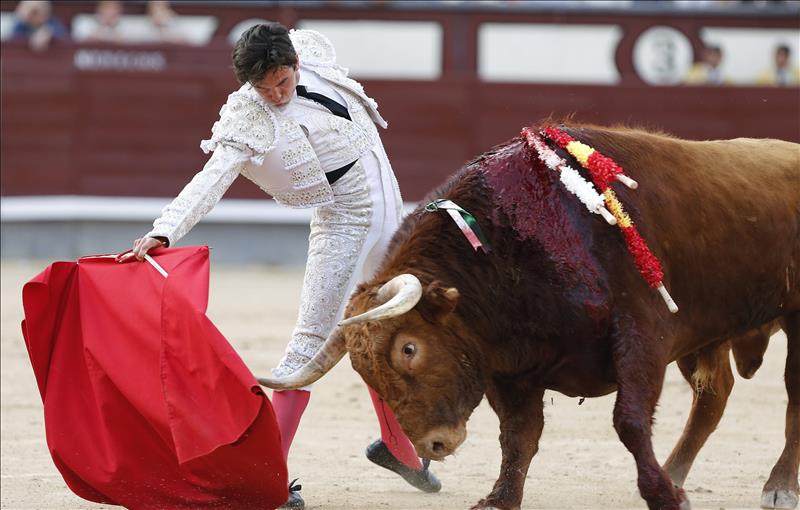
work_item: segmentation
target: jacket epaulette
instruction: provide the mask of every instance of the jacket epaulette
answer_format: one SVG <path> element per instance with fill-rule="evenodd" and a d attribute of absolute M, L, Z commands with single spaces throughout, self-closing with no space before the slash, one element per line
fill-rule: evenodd
<path fill-rule="evenodd" d="M 221 108 L 219 120 L 212 125 L 212 138 L 202 141 L 200 147 L 206 154 L 214 150 L 218 143 L 222 142 L 252 153 L 251 159 L 257 164 L 263 163 L 263 156 L 275 147 L 278 136 L 278 123 L 274 112 L 261 101 L 254 97 L 254 92 L 250 85 L 244 85 L 238 90 L 230 94 L 227 101 Z"/>
<path fill-rule="evenodd" d="M 304 65 L 329 67 L 336 66 L 336 55 L 335 48 L 327 37 L 317 31 L 302 29 L 303 30 L 292 29 L 289 34 L 296 52 L 300 60 Z"/>

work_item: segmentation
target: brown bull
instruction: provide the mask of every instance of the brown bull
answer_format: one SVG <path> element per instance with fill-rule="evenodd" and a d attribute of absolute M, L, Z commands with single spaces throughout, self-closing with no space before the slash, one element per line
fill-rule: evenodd
<path fill-rule="evenodd" d="M 598 396 L 618 391 L 612 419 L 617 433 L 636 461 L 639 491 L 651 510 L 689 507 L 684 492 L 672 485 L 671 474 L 680 484 L 700 447 L 721 415 L 731 384 L 726 340 L 761 330 L 764 341 L 737 357 L 741 370 L 752 375 L 765 345 L 764 329 L 780 323 L 789 339 L 785 378 L 788 395 L 785 448 L 763 489 L 762 504 L 771 507 L 796 507 L 800 446 L 800 145 L 774 140 L 689 141 L 630 129 L 567 125 L 563 131 L 616 160 L 640 185 L 635 191 L 612 185 L 643 236 L 664 267 L 664 283 L 681 309 L 673 315 L 638 273 L 619 231 L 585 209 L 538 159 L 523 137 L 515 138 L 474 160 L 427 198 L 448 198 L 474 215 L 492 246 L 489 254 L 473 250 L 448 215 L 419 208 L 404 220 L 376 277 L 356 289 L 346 313 L 348 317 L 309 364 L 285 380 L 261 380 L 268 387 L 302 387 L 319 378 L 349 351 L 353 367 L 391 406 L 420 455 L 442 460 L 465 440 L 466 422 L 484 394 L 500 419 L 502 459 L 500 475 L 492 491 L 475 508 L 519 508 L 525 479 L 543 428 L 543 391 L 555 390 L 571 396 Z M 706 372 L 706 391 L 697 392 L 691 423 L 663 470 L 656 461 L 651 442 L 651 425 L 667 364 L 674 360 L 696 385 L 703 381 L 701 367 L 724 367 Z M 579 169 L 577 161 L 566 156 L 567 163 Z M 717 407 L 706 411 L 704 398 Z"/>

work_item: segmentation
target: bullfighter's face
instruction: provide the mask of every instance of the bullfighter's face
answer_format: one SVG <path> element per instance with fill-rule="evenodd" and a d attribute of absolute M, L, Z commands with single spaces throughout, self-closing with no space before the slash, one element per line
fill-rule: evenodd
<path fill-rule="evenodd" d="M 399 317 L 350 326 L 345 331 L 347 347 L 353 367 L 363 378 L 389 404 L 420 456 L 440 460 L 454 452 L 466 438 L 466 422 L 483 396 L 483 384 L 475 354 L 469 354 L 467 335 L 453 313 L 458 299 L 458 290 L 431 285 L 425 291 L 419 303 L 410 311 Z M 352 299 L 348 315 L 354 315 L 374 307 L 374 293 L 362 292 Z"/>
<path fill-rule="evenodd" d="M 286 105 L 293 99 L 295 89 L 299 79 L 299 72 L 298 65 L 292 66 L 280 66 L 273 70 L 265 74 L 261 81 L 252 84 L 261 97 L 265 101 L 277 107 L 281 107 Z"/>

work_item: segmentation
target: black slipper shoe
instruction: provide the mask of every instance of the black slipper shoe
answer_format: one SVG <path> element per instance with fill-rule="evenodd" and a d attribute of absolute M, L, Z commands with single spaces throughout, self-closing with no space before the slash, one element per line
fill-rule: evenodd
<path fill-rule="evenodd" d="M 398 474 L 410 484 L 416 488 L 425 492 L 434 493 L 441 490 L 441 483 L 429 469 L 430 459 L 422 459 L 423 465 L 422 469 L 418 470 L 413 470 L 402 463 L 390 452 L 388 448 L 382 440 L 378 439 L 367 447 L 366 452 L 366 457 L 375 464 L 390 470 Z"/>
<path fill-rule="evenodd" d="M 305 504 L 303 499 L 299 493 L 302 487 L 301 485 L 295 485 L 296 479 L 289 483 L 289 495 L 286 502 L 275 510 L 305 510 Z"/>

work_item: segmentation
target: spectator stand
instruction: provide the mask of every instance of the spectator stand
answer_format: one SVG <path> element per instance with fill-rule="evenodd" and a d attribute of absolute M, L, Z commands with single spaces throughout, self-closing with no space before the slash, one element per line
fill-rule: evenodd
<path fill-rule="evenodd" d="M 753 78 L 771 57 L 775 43 L 789 40 L 793 60 L 800 54 L 800 5 L 676 7 L 666 2 L 591 3 L 515 2 L 172 2 L 191 44 L 166 44 L 141 40 L 131 44 L 61 43 L 38 55 L 12 40 L 3 42 L 2 91 L 2 235 L 15 237 L 16 243 L 3 243 L 2 256 L 49 256 L 56 245 L 61 257 L 118 249 L 147 228 L 160 209 L 204 164 L 206 157 L 197 146 L 207 136 L 226 97 L 237 85 L 230 68 L 231 40 L 258 19 L 273 19 L 290 26 L 319 29 L 333 40 L 340 60 L 376 99 L 392 128 L 383 137 L 406 199 L 413 203 L 475 155 L 516 134 L 520 127 L 548 116 L 575 114 L 581 120 L 607 124 L 624 123 L 661 129 L 688 138 L 772 137 L 800 141 L 800 96 L 796 88 L 758 87 L 743 77 L 731 86 L 690 87 L 681 84 L 686 71 L 705 44 L 719 44 L 729 65 L 751 66 Z M 214 258 L 240 262 L 244 252 L 255 255 L 252 261 L 303 264 L 307 231 L 307 216 L 278 219 L 259 189 L 239 178 L 218 210 L 196 228 L 185 242 L 207 241 L 216 247 Z M 90 31 L 95 2 L 56 3 L 53 12 L 73 30 L 75 39 Z M 125 20 L 133 33 L 146 15 L 146 2 L 125 3 Z M 14 10 L 14 2 L 0 3 L 1 20 Z M 754 44 L 764 53 L 757 58 L 745 50 Z M 229 203 L 236 213 L 224 213 Z"/>

